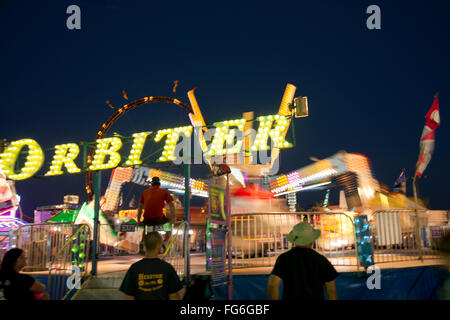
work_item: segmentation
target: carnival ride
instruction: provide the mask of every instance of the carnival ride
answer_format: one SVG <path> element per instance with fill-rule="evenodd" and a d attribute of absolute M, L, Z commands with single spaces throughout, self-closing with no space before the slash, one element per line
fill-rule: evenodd
<path fill-rule="evenodd" d="M 297 108 L 304 99 L 294 99 L 295 86 L 287 84 L 277 115 L 255 117 L 253 112 L 245 112 L 241 119 L 214 123 L 215 128 L 211 130 L 203 117 L 194 94 L 194 89 L 188 92 L 190 106 L 174 98 L 151 96 L 136 100 L 116 109 L 96 133 L 97 147 L 91 148 L 85 162 L 85 173 L 87 200 L 80 210 L 72 213 L 62 212 L 47 222 L 69 222 L 77 224 L 83 223 L 89 225 L 92 234 L 94 227 L 94 186 L 93 175 L 96 170 L 111 169 L 110 162 L 115 164 L 107 189 L 100 203 L 99 222 L 99 243 L 137 254 L 143 230 L 139 226 L 129 229 L 123 228 L 136 222 L 136 210 L 119 210 L 120 193 L 125 182 L 146 185 L 153 175 L 160 177 L 162 187 L 177 195 L 185 195 L 185 177 L 151 167 L 146 161 L 151 155 L 141 159 L 144 142 L 151 136 L 156 143 L 168 136 L 158 162 L 174 161 L 174 148 L 182 133 L 189 137 L 194 131 L 202 152 L 203 159 L 212 170 L 215 163 L 227 163 L 232 171 L 226 177 L 213 177 L 207 180 L 189 179 L 190 195 L 207 199 L 209 195 L 209 184 L 215 184 L 224 187 L 228 181 L 230 185 L 232 228 L 240 220 L 242 230 L 255 226 L 254 235 L 264 251 L 266 237 L 260 233 L 269 227 L 279 214 L 294 214 L 296 194 L 308 190 L 327 190 L 335 188 L 344 190 L 346 205 L 335 211 L 346 215 L 351 219 L 342 221 L 331 215 L 322 218 L 323 234 L 328 242 L 318 242 L 319 248 L 342 247 L 354 246 L 352 220 L 357 214 L 366 213 L 371 221 L 376 210 L 390 208 L 415 208 L 415 203 L 401 195 L 384 193 L 378 181 L 373 177 L 369 159 L 363 155 L 341 151 L 330 157 L 313 163 L 287 174 L 276 175 L 276 169 L 279 165 L 280 149 L 294 146 L 285 139 L 294 116 L 308 116 Z M 120 148 L 122 141 L 117 138 L 104 138 L 117 120 L 136 107 L 158 102 L 174 104 L 187 111 L 192 126 L 161 130 L 156 133 L 144 132 L 133 135 L 130 157 L 119 167 L 120 157 L 106 152 L 108 146 L 112 145 Z M 232 241 L 252 251 L 256 248 L 254 238 L 236 232 Z M 205 225 L 207 213 L 204 207 L 191 210 L 191 221 L 198 225 Z M 288 232 L 292 228 L 294 219 L 281 218 L 276 220 L 279 228 L 277 237 Z M 78 152 L 72 151 L 64 163 L 69 171 Z M 261 152 L 270 150 L 270 155 L 265 163 L 261 163 Z M 214 130 L 212 143 L 207 145 L 205 137 Z M 183 218 L 182 207 L 180 203 L 177 208 L 179 218 Z M 63 165 L 59 159 L 65 156 L 57 152 L 54 157 Z M 252 128 L 257 121 L 260 125 L 256 131 Z M 69 152 L 70 146 L 64 144 L 65 152 Z M 105 162 L 106 155 L 110 157 L 107 166 Z M 289 208 L 284 197 L 291 201 Z M 246 220 L 245 215 L 253 217 Z M 272 145 L 268 145 L 269 137 Z M 350 241 L 342 241 L 343 237 Z M 333 212 L 327 207 L 327 212 Z"/>

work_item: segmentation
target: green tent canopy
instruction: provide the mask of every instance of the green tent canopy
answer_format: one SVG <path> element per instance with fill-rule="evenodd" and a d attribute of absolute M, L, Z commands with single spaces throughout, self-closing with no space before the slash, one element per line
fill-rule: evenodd
<path fill-rule="evenodd" d="M 46 221 L 46 222 L 63 223 L 71 223 L 75 222 L 79 212 L 79 210 L 64 210 L 52 218 Z"/>

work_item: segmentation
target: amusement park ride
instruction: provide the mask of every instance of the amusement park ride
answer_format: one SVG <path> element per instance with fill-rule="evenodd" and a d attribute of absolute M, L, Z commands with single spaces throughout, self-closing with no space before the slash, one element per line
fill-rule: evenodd
<path fill-rule="evenodd" d="M 190 171 L 183 176 L 150 167 L 146 162 L 151 156 L 157 156 L 157 162 L 171 162 L 184 165 L 205 163 L 212 169 L 218 164 L 226 162 L 231 172 L 227 175 L 230 185 L 231 215 L 258 213 L 261 225 L 274 213 L 295 211 L 296 194 L 308 190 L 327 190 L 334 188 L 344 191 L 346 206 L 339 208 L 340 212 L 347 210 L 351 217 L 363 213 L 371 217 L 371 213 L 378 209 L 395 208 L 414 209 L 416 204 L 403 195 L 386 193 L 381 190 L 379 182 L 373 177 L 369 159 L 363 155 L 343 151 L 287 174 L 278 175 L 280 149 L 293 147 L 296 141 L 288 142 L 286 137 L 294 117 L 308 117 L 308 105 L 306 96 L 294 98 L 296 87 L 288 83 L 277 114 L 255 117 L 253 112 L 244 113 L 242 118 L 207 124 L 201 112 L 194 93 L 195 89 L 188 92 L 190 106 L 174 98 L 154 96 L 145 97 L 126 104 L 120 108 L 115 108 L 113 113 L 97 132 L 95 145 L 68 143 L 55 146 L 51 163 L 44 176 L 51 176 L 84 172 L 88 199 L 81 208 L 69 214 L 65 211 L 42 222 L 68 222 L 88 224 L 93 232 L 95 211 L 99 207 L 99 239 L 103 244 L 134 253 L 139 252 L 139 244 L 143 230 L 137 227 L 125 232 L 125 227 L 136 222 L 136 210 L 119 210 L 120 193 L 125 182 L 147 186 L 153 176 L 159 176 L 162 187 L 177 195 L 185 195 L 184 208 L 178 200 L 177 213 L 178 219 L 188 218 L 192 227 L 206 225 L 207 206 L 189 207 L 189 197 L 208 198 L 210 184 L 225 186 L 226 180 L 224 176 L 212 178 L 208 181 L 190 178 Z M 27 179 L 36 174 L 44 164 L 44 151 L 34 139 L 23 139 L 9 143 L 0 155 L 0 175 L 1 187 L 0 227 L 8 220 L 8 229 L 14 229 L 24 222 L 14 216 L 17 204 L 10 181 Z M 165 103 L 174 104 L 187 111 L 191 124 L 187 126 L 135 133 L 131 138 L 105 137 L 113 124 L 128 112 L 140 106 L 153 103 Z M 106 195 L 94 197 L 94 173 L 113 168 Z M 165 139 L 164 145 L 152 155 L 142 158 L 145 143 L 151 141 L 157 143 Z M 189 159 L 185 156 L 179 158 L 180 150 L 191 144 L 191 137 L 194 132 L 194 153 Z M 123 143 L 132 143 L 128 157 L 124 158 L 120 153 Z M 82 145 L 82 167 L 75 164 Z M 23 168 L 17 169 L 17 162 L 24 155 Z M 285 197 L 290 199 L 292 205 L 288 208 Z M 293 225 L 283 225 L 284 229 L 289 230 Z M 7 230 L 1 229 L 2 235 L 7 235 Z M 245 241 L 236 237 L 233 241 Z M 253 128 L 255 122 L 259 128 Z"/>

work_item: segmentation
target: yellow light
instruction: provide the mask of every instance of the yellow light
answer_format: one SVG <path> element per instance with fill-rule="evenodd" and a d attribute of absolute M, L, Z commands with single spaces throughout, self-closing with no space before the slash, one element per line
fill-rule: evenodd
<path fill-rule="evenodd" d="M 12 180 L 21 180 L 26 179 L 34 175 L 41 167 L 44 162 L 44 155 L 42 150 L 39 144 L 35 140 L 29 139 L 23 139 L 21 140 L 13 141 L 5 150 L 0 156 L 0 168 L 7 177 Z M 20 152 L 24 146 L 28 146 L 28 153 L 26 161 L 23 167 L 19 173 L 15 172 L 14 168 Z"/>
<path fill-rule="evenodd" d="M 140 159 L 141 154 L 144 146 L 145 140 L 147 137 L 151 132 L 144 132 L 140 133 L 137 133 L 133 134 L 134 139 L 131 151 L 127 161 L 124 164 L 128 166 L 141 164 L 142 162 Z"/>
<path fill-rule="evenodd" d="M 160 162 L 171 160 L 175 160 L 176 159 L 174 155 L 175 151 L 176 144 L 178 140 L 181 133 L 183 133 L 186 138 L 188 138 L 191 136 L 193 127 L 191 126 L 187 126 L 183 127 L 179 127 L 170 129 L 164 129 L 158 131 L 154 140 L 155 142 L 159 142 L 164 136 L 167 136 L 164 147 L 163 155 L 157 160 Z"/>
<path fill-rule="evenodd" d="M 117 137 L 110 138 L 96 139 L 97 147 L 92 164 L 89 166 L 89 170 L 110 169 L 115 167 L 119 164 L 121 159 L 120 155 L 117 151 L 122 147 L 122 141 Z M 108 154 L 110 157 L 108 163 L 104 164 L 105 158 Z"/>
<path fill-rule="evenodd" d="M 251 149 L 254 151 L 263 150 L 268 150 L 269 146 L 267 144 L 268 138 L 270 135 L 274 148 L 288 148 L 294 146 L 285 140 L 286 135 L 289 123 L 283 116 L 277 115 L 268 115 L 270 116 L 257 117 L 260 124 L 255 138 L 255 142 Z M 275 127 L 270 130 L 272 127 L 275 121 Z"/>
<path fill-rule="evenodd" d="M 80 169 L 75 165 L 74 160 L 79 154 L 79 146 L 73 143 L 68 144 L 58 145 L 55 146 L 55 152 L 50 169 L 45 175 L 50 176 L 63 174 L 62 167 L 64 163 L 69 173 L 75 173 L 80 172 Z"/>
<path fill-rule="evenodd" d="M 235 120 L 232 120 L 214 123 L 215 128 L 216 126 L 214 137 L 212 142 L 208 151 L 204 153 L 205 158 L 213 155 L 234 154 L 239 153 L 242 147 L 243 137 L 237 140 L 236 144 L 224 149 L 225 140 L 230 146 L 233 143 L 234 137 L 236 134 L 236 129 L 228 129 L 232 126 L 238 126 L 238 124 L 244 125 L 246 121 L 245 119 L 239 119 Z M 239 130 L 243 131 L 239 126 Z"/>

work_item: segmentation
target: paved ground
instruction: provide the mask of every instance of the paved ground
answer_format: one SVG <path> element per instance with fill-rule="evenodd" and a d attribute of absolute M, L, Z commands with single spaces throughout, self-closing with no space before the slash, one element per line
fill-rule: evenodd
<path fill-rule="evenodd" d="M 143 255 L 131 255 L 129 256 L 123 256 L 101 257 L 98 263 L 98 275 L 116 275 L 123 274 L 127 271 L 131 264 L 143 258 Z M 233 274 L 269 274 L 271 271 L 276 258 L 270 258 L 248 259 L 244 261 L 245 265 L 237 265 L 233 266 Z M 443 265 L 442 259 L 426 259 L 423 261 L 418 260 L 418 258 L 409 256 L 398 256 L 394 258 L 400 260 L 409 259 L 413 259 L 409 261 L 398 261 L 378 263 L 376 265 L 382 269 L 390 269 L 437 265 Z M 355 266 L 355 258 L 349 257 L 345 258 L 331 258 L 330 260 L 335 266 L 337 272 L 352 272 L 363 271 L 363 269 Z M 206 261 L 205 254 L 192 253 L 190 257 L 191 261 L 191 266 L 190 271 L 191 275 L 199 274 L 202 275 L 210 274 L 210 271 L 206 271 Z M 48 274 L 48 271 L 42 271 L 38 272 L 26 272 L 32 275 L 41 275 Z M 383 257 L 379 256 L 377 261 L 383 261 Z M 180 271 L 183 268 L 181 264 L 179 267 Z M 251 265 L 255 265 L 255 267 L 247 267 Z M 172 263 L 176 269 L 178 268 Z"/>
<path fill-rule="evenodd" d="M 98 275 L 125 273 L 131 264 L 143 258 L 141 255 L 135 255 L 133 256 L 111 257 L 101 259 L 98 264 Z M 443 264 L 442 260 L 438 259 L 426 259 L 423 261 L 417 260 L 405 261 L 400 261 L 380 263 L 376 265 L 382 269 L 404 268 L 424 266 L 437 265 Z M 206 271 L 206 260 L 204 254 L 191 254 L 191 274 L 209 274 L 210 272 Z M 271 265 L 264 267 L 239 267 L 233 268 L 233 274 L 269 274 L 272 269 Z M 363 271 L 363 269 L 359 269 L 355 266 L 343 266 L 337 265 L 336 268 L 338 272 L 352 272 Z M 353 261 L 344 261 L 341 257 L 338 262 L 345 264 L 349 264 Z M 402 257 L 398 257 L 399 260 Z"/>

